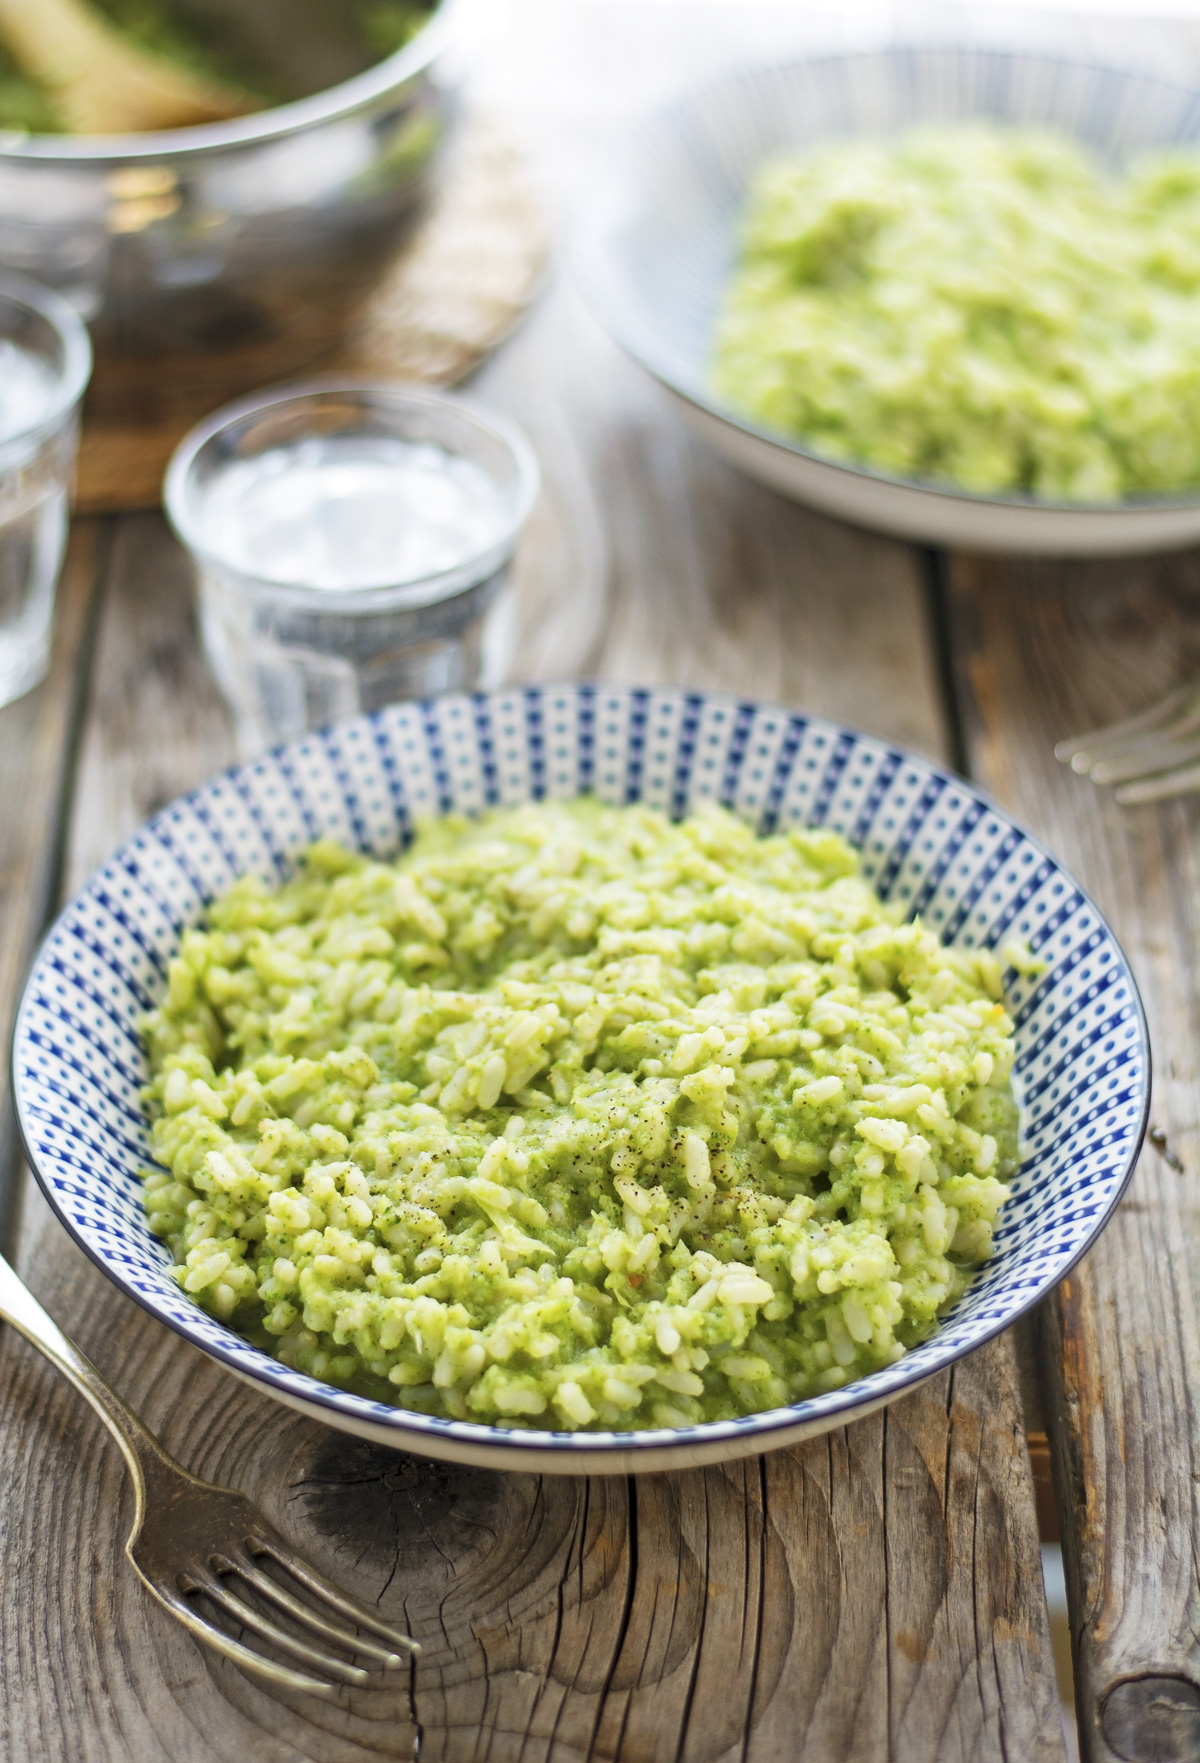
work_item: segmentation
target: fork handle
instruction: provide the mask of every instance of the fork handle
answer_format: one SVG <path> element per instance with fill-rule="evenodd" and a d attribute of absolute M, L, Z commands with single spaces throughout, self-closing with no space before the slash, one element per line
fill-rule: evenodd
<path fill-rule="evenodd" d="M 136 1503 L 135 1529 L 140 1525 L 145 1506 L 146 1464 L 166 1465 L 182 1474 L 186 1474 L 162 1447 L 148 1429 L 51 1318 L 4 1257 L 0 1256 L 0 1319 L 9 1322 L 64 1375 L 87 1400 L 109 1429 L 120 1447 L 133 1480 Z"/>

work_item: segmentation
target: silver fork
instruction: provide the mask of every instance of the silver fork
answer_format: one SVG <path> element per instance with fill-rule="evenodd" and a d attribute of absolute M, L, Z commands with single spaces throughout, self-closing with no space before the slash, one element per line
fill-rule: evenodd
<path fill-rule="evenodd" d="M 141 1421 L 52 1320 L 5 1260 L 0 1256 L 0 1317 L 14 1326 L 66 1376 L 105 1422 L 120 1446 L 135 1487 L 135 1516 L 125 1551 L 147 1590 L 201 1642 L 273 1684 L 328 1697 L 337 1695 L 341 1686 L 368 1683 L 368 1671 L 344 1658 L 333 1647 L 392 1671 L 405 1664 L 401 1651 L 419 1652 L 417 1643 L 380 1620 L 374 1611 L 338 1589 L 300 1557 L 244 1494 L 196 1478 L 169 1456 Z M 220 1628 L 192 1601 L 200 1594 L 235 1623 L 311 1669 L 313 1675 L 282 1664 Z M 229 1586 L 234 1580 L 308 1631 L 311 1642 L 290 1632 Z M 323 1608 L 315 1609 L 261 1565 L 269 1560 Z M 365 1629 L 387 1644 L 355 1632 Z"/>
<path fill-rule="evenodd" d="M 1146 803 L 1200 790 L 1200 681 L 1178 688 L 1140 714 L 1092 732 L 1058 742 L 1054 754 L 1062 762 L 1101 785 L 1114 784 L 1116 800 L 1125 805 Z"/>

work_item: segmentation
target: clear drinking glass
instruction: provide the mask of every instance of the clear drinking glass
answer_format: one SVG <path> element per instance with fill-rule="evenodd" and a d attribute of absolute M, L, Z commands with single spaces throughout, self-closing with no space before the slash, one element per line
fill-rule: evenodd
<path fill-rule="evenodd" d="M 357 382 L 315 381 L 248 398 L 221 410 L 182 441 L 168 469 L 164 493 L 168 518 L 195 559 L 201 631 L 209 662 L 237 720 L 240 746 L 246 756 L 340 718 L 405 698 L 477 685 L 503 629 L 512 556 L 538 486 L 537 462 L 519 431 L 457 398 L 413 387 Z"/>
<path fill-rule="evenodd" d="M 73 308 L 57 295 L 18 276 L 0 275 L 0 706 L 24 694 L 44 676 L 49 661 L 55 591 L 66 542 L 71 487 L 79 434 L 79 405 L 91 371 L 92 354 L 87 332 Z"/>

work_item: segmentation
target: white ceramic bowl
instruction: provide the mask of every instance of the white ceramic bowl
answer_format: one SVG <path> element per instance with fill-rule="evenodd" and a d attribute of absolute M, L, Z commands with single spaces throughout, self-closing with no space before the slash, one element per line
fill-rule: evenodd
<path fill-rule="evenodd" d="M 399 1448 L 456 1461 L 553 1473 L 611 1473 L 686 1467 L 757 1453 L 829 1429 L 887 1403 L 1002 1330 L 1044 1295 L 1094 1240 L 1117 1204 L 1141 1142 L 1149 1099 L 1150 1059 L 1140 1002 L 1124 956 L 1093 904 L 1039 844 L 969 786 L 932 763 L 818 718 L 707 693 L 564 684 L 402 705 L 339 726 L 232 771 L 162 811 L 103 867 L 59 918 L 38 955 L 20 1007 L 14 1042 L 14 1091 L 27 1153 L 49 1202 L 79 1244 L 129 1297 L 262 1391 L 322 1421 Z M 1001 948 L 1013 934 L 1024 937 L 1048 965 L 1037 981 L 1007 974 L 1028 1153 L 1001 1217 L 994 1256 L 931 1338 L 893 1366 L 791 1407 L 724 1422 L 631 1434 L 555 1433 L 438 1419 L 364 1399 L 287 1368 L 196 1307 L 169 1276 L 169 1253 L 146 1227 L 138 1171 L 151 1156 L 138 1094 L 147 1074 L 137 1024 L 159 994 L 182 931 L 241 872 L 279 880 L 307 844 L 326 834 L 368 852 L 395 853 L 420 816 L 586 791 L 613 802 L 645 800 L 678 815 L 703 800 L 720 799 L 763 829 L 800 823 L 830 825 L 862 849 L 865 870 L 883 896 L 900 901 L 949 939 Z"/>
<path fill-rule="evenodd" d="M 1181 547 L 1200 541 L 1200 494 L 1095 505 L 1054 503 L 1026 496 L 984 496 L 898 478 L 824 458 L 785 436 L 762 428 L 721 403 L 707 382 L 718 299 L 735 260 L 737 228 L 750 179 L 764 159 L 778 151 L 856 134 L 889 135 L 921 122 L 987 118 L 1006 123 L 1048 125 L 1077 138 L 1114 165 L 1141 149 L 1200 142 L 1200 93 L 1148 77 L 1041 56 L 968 48 L 915 48 L 817 58 L 743 74 L 693 94 L 634 129 L 588 196 L 574 241 L 572 264 L 581 289 L 614 338 L 670 391 L 698 432 L 737 466 L 783 493 L 846 520 L 908 539 L 970 549 L 1054 555 L 1102 555 Z"/>

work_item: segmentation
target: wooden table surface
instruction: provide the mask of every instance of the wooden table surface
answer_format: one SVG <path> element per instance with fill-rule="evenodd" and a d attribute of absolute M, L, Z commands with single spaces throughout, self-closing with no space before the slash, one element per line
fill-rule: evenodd
<path fill-rule="evenodd" d="M 0 1341 L 0 1757 L 11 1763 L 336 1763 L 421 1756 L 422 1763 L 621 1763 L 882 1759 L 1031 1763 L 1064 1758 L 1025 1425 L 1031 1402 L 1046 1413 L 1067 1568 L 1083 1756 L 1137 1763 L 1200 1757 L 1200 1236 L 1194 1227 L 1200 1194 L 1200 799 L 1125 812 L 1053 762 L 1056 738 L 1132 710 L 1200 669 L 1200 559 L 1194 553 L 1100 565 L 1011 563 L 938 556 L 838 525 L 746 482 L 692 441 L 661 395 L 601 336 L 566 285 L 557 282 L 473 389 L 525 425 L 548 466 L 549 492 L 524 559 L 516 678 L 580 673 L 724 688 L 823 712 L 947 760 L 976 778 L 1061 853 L 1118 928 L 1144 993 L 1158 1060 L 1153 1133 L 1124 1204 L 1098 1247 L 1045 1305 L 1034 1337 L 1039 1388 L 1021 1395 L 1013 1341 L 1003 1337 L 884 1412 L 803 1446 L 723 1469 L 632 1479 L 543 1479 L 441 1466 L 354 1441 L 286 1411 L 233 1379 L 121 1297 L 69 1242 L 20 1170 L 6 1094 L 2 1127 L 8 1250 L 54 1315 L 191 1468 L 246 1488 L 328 1572 L 410 1628 L 424 1650 L 404 1682 L 320 1704 L 273 1694 L 205 1652 L 144 1597 L 122 1555 L 132 1507 L 119 1454 L 70 1388 L 18 1339 Z M 0 1032 L 6 1040 L 20 981 L 48 913 L 147 815 L 233 758 L 231 728 L 196 645 L 186 564 L 155 514 L 77 521 L 62 582 L 52 676 L 0 718 Z M 589 8 L 587 27 L 611 60 L 630 13 Z"/>

